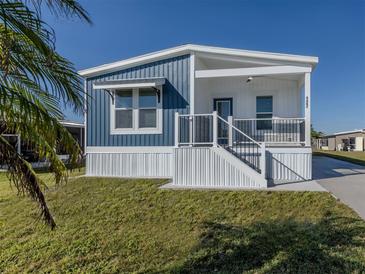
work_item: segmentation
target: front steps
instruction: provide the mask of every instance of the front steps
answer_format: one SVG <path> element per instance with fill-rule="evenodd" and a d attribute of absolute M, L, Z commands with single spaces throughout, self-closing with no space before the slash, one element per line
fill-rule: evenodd
<path fill-rule="evenodd" d="M 220 147 L 182 147 L 174 149 L 174 167 L 173 184 L 177 186 L 181 186 L 217 188 L 267 188 L 267 180 L 260 173 L 253 169 L 226 150 Z"/>

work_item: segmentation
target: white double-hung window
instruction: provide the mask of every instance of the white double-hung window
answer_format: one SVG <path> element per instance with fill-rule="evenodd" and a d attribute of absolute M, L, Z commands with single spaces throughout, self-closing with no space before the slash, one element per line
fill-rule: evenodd
<path fill-rule="evenodd" d="M 117 129 L 133 129 L 133 90 L 131 89 L 126 90 L 119 90 L 115 91 L 114 99 L 115 101 L 114 109 L 115 119 L 115 123 L 114 128 Z"/>
<path fill-rule="evenodd" d="M 111 134 L 158 134 L 162 133 L 162 93 L 161 91 L 162 87 L 158 88 L 150 87 L 145 87 L 141 88 L 121 89 L 114 90 L 114 99 L 111 104 Z"/>
<path fill-rule="evenodd" d="M 157 126 L 157 111 L 158 97 L 155 90 L 151 88 L 140 88 L 138 91 L 138 104 L 139 114 L 138 112 L 139 120 L 139 125 L 138 123 L 139 128 L 156 128 Z"/>

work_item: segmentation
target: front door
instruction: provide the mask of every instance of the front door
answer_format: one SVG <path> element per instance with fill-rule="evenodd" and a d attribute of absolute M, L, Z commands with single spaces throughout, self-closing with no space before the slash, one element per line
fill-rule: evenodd
<path fill-rule="evenodd" d="M 232 98 L 216 98 L 213 103 L 214 107 L 213 106 L 214 111 L 217 111 L 217 115 L 227 121 L 228 120 L 228 116 L 232 116 L 233 110 L 232 102 Z M 223 122 L 218 119 L 218 143 L 221 144 L 227 144 L 228 142 L 228 128 L 227 124 Z"/>

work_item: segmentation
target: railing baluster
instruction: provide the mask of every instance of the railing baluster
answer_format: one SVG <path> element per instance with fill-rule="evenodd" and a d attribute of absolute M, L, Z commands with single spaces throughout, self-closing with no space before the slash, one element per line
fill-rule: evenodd
<path fill-rule="evenodd" d="M 259 138 L 263 141 L 268 140 L 276 140 L 275 134 L 278 130 L 278 121 L 271 119 L 261 119 L 265 125 L 270 125 L 271 129 L 267 128 L 263 128 L 259 134 L 257 127 L 257 119 L 243 120 L 234 120 L 229 117 L 229 122 L 218 116 L 216 112 L 212 114 L 181 114 L 175 113 L 175 145 L 180 146 L 186 146 L 207 145 L 220 146 L 224 148 L 251 167 L 262 173 L 264 170 L 262 160 L 264 153 L 262 149 L 263 145 L 259 144 L 255 139 Z M 293 121 L 286 122 L 292 133 Z M 288 135 L 292 134 L 286 130 Z M 218 143 L 218 140 L 222 141 Z"/>
<path fill-rule="evenodd" d="M 302 143 L 303 128 L 304 118 L 273 118 L 269 119 L 265 118 L 259 118 L 255 119 L 234 119 L 232 124 L 245 134 L 259 142 L 276 143 Z"/>

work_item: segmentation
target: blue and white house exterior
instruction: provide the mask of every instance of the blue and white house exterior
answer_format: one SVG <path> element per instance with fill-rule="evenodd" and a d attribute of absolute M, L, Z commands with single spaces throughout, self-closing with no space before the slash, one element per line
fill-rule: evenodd
<path fill-rule="evenodd" d="M 318 57 L 292 55 L 214 47 L 188 44 L 80 71 L 80 75 L 85 78 L 86 168 L 88 176 L 144 177 L 151 178 L 171 178 L 174 186 L 230 188 L 266 188 L 270 182 L 311 180 L 312 174 L 310 133 L 311 115 L 310 84 L 311 74 L 318 62 Z"/>

